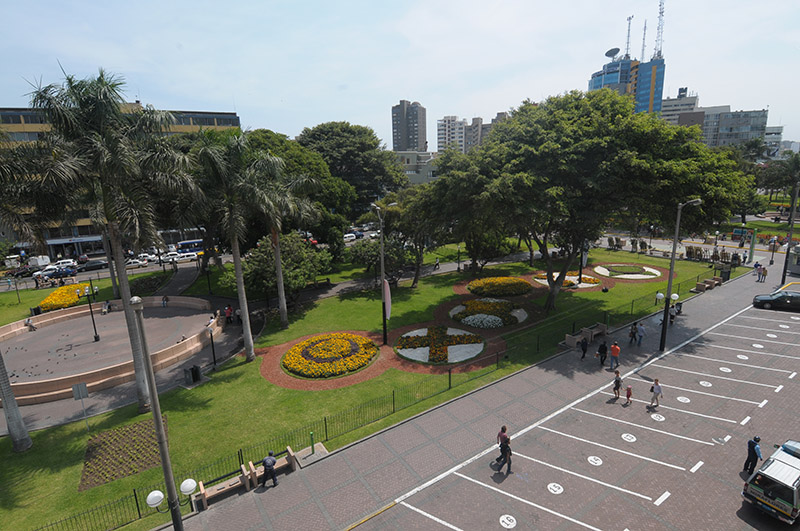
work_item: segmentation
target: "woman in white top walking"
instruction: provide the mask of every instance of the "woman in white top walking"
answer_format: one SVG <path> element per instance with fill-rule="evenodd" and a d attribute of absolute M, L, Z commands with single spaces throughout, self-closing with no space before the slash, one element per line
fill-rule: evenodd
<path fill-rule="evenodd" d="M 663 397 L 662 387 L 659 382 L 659 379 L 654 379 L 654 383 L 651 388 L 652 396 L 651 400 L 650 407 L 655 407 L 659 406 L 659 397 Z"/>

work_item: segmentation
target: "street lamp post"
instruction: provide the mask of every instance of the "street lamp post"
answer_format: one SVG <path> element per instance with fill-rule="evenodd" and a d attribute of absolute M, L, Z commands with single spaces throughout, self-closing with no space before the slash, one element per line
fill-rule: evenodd
<path fill-rule="evenodd" d="M 91 318 L 94 332 L 94 341 L 97 342 L 100 340 L 99 334 L 97 333 L 96 324 L 93 314 L 92 299 L 91 297 L 94 296 L 96 301 L 96 296 L 98 289 L 93 286 L 91 278 L 89 280 L 90 286 L 86 287 L 83 294 L 81 293 L 80 289 L 76 289 L 76 294 L 80 300 L 82 296 L 86 297 L 90 311 Z"/>
<path fill-rule="evenodd" d="M 375 211 L 378 217 L 380 229 L 380 285 L 382 305 L 382 317 L 383 339 L 383 345 L 388 344 L 387 329 L 386 300 L 386 295 L 384 286 L 385 278 L 384 241 L 384 219 L 382 215 L 382 208 L 372 202 L 371 206 Z M 394 206 L 398 203 L 392 203 L 387 206 Z"/>
<path fill-rule="evenodd" d="M 168 444 L 164 428 L 155 378 L 144 326 L 143 315 L 143 302 L 140 297 L 135 296 L 130 298 L 130 304 L 136 315 L 143 353 L 146 377 L 150 396 L 150 401 L 166 487 L 168 504 L 172 518 L 173 527 L 175 531 L 183 531 L 183 526 L 179 500 L 172 471 Z"/>
<path fill-rule="evenodd" d="M 216 361 L 215 345 L 214 341 L 213 332 L 211 326 L 208 326 L 207 328 L 210 339 L 212 354 L 213 368 L 215 371 L 217 362 Z"/>
<path fill-rule="evenodd" d="M 459 242 L 457 250 L 457 272 L 461 272 L 461 268 L 460 263 L 461 245 Z"/>
<path fill-rule="evenodd" d="M 697 206 L 702 203 L 702 199 L 697 198 L 685 202 L 678 205 L 675 231 L 672 249 L 670 266 L 668 278 L 667 294 L 672 294 L 672 283 L 674 272 L 675 258 L 679 236 L 681 213 L 683 207 L 688 205 L 691 206 Z M 669 309 L 671 298 L 671 297 L 664 297 L 665 302 L 662 321 L 662 327 L 659 350 L 664 351 L 666 343 L 666 339 L 669 317 Z"/>

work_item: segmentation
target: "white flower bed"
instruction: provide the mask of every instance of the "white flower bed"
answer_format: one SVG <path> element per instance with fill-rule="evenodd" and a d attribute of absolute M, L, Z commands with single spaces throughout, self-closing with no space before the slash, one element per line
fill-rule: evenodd
<path fill-rule="evenodd" d="M 481 314 L 476 314 L 474 315 L 468 316 L 461 320 L 462 324 L 474 327 L 487 329 L 494 328 L 499 328 L 504 326 L 503 322 L 501 318 L 493 315 Z"/>
<path fill-rule="evenodd" d="M 633 279 L 637 280 L 642 279 L 653 279 L 661 276 L 661 272 L 651 267 L 645 266 L 641 266 L 645 273 L 636 273 L 616 275 L 611 278 L 618 279 Z M 593 271 L 602 276 L 610 277 L 612 276 L 609 270 L 603 266 L 596 266 Z M 631 265 L 629 264 L 611 264 L 611 268 L 615 265 Z"/>

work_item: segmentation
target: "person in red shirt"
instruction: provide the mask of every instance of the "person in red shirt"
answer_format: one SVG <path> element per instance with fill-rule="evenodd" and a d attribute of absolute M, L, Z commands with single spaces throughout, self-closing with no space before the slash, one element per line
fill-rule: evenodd
<path fill-rule="evenodd" d="M 612 345 L 610 349 L 610 369 L 612 370 L 619 366 L 619 360 L 620 348 L 616 340 Z"/>
<path fill-rule="evenodd" d="M 503 425 L 497 435 L 497 442 L 502 448 L 504 443 L 507 444 L 509 439 L 507 433 L 507 426 Z M 503 453 L 501 448 L 501 455 L 496 458 L 496 462 L 500 462 L 503 458 Z"/>

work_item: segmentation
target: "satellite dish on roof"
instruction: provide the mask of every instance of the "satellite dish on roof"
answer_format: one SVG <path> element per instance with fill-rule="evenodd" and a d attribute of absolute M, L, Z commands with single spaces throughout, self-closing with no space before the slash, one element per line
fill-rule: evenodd
<path fill-rule="evenodd" d="M 605 54 L 606 57 L 613 58 L 620 52 L 620 48 L 615 47 L 608 50 Z"/>

